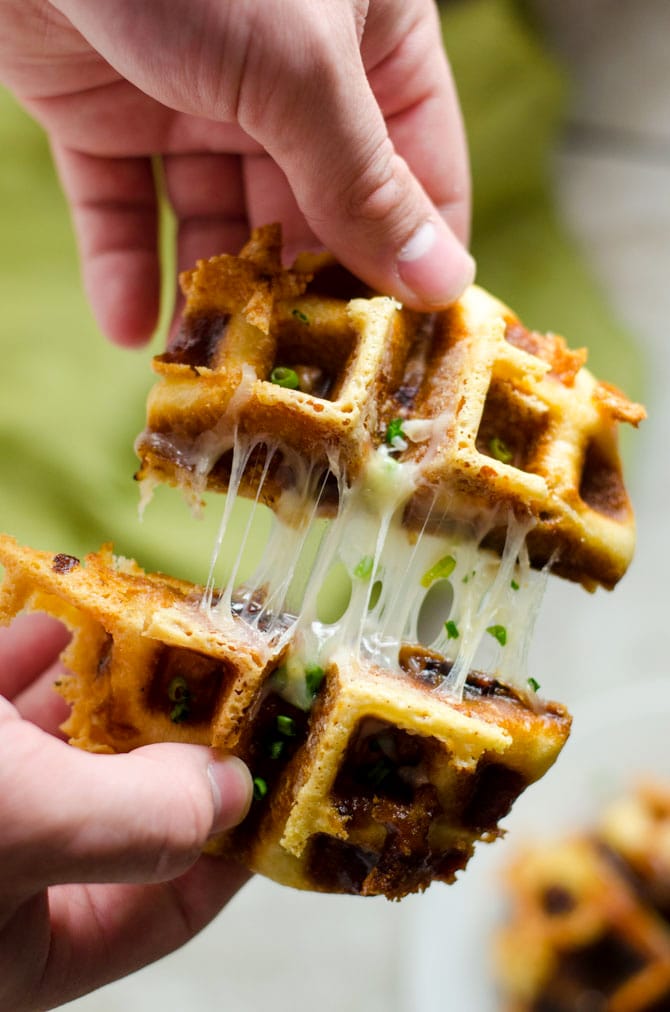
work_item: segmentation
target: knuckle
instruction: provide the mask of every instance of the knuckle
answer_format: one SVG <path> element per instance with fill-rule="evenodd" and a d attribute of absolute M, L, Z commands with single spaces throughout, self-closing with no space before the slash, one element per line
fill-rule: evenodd
<path fill-rule="evenodd" d="M 402 179 L 402 160 L 393 150 L 390 140 L 386 138 L 372 153 L 362 168 L 346 186 L 341 196 L 341 202 L 349 216 L 374 224 L 384 221 L 396 211 L 402 199 L 403 192 Z"/>

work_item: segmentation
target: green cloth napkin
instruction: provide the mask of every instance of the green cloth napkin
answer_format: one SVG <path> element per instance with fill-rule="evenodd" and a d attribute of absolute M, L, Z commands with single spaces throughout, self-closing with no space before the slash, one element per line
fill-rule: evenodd
<path fill-rule="evenodd" d="M 0 529 L 33 546 L 80 555 L 111 539 L 119 552 L 136 557 L 142 564 L 203 582 L 222 509 L 222 498 L 211 495 L 204 520 L 194 520 L 177 491 L 160 488 L 140 524 L 132 442 L 143 424 L 145 396 L 153 380 L 149 358 L 164 342 L 164 326 L 149 350 L 134 353 L 110 346 L 98 333 L 80 287 L 76 252 L 64 201 L 54 176 L 44 135 L 6 92 L 0 92 L 0 220 L 3 226 L 0 247 L 0 462 Z M 474 251 L 479 263 L 479 281 L 511 304 L 531 326 L 565 332 L 573 345 L 590 344 L 594 369 L 637 395 L 640 372 L 636 349 L 611 315 L 581 258 L 559 223 L 552 202 L 547 162 L 561 122 L 565 90 L 563 77 L 511 4 L 502 0 L 477 0 L 449 7 L 444 14 L 445 38 L 459 86 L 470 139 L 475 186 Z M 249 507 L 241 502 L 235 509 L 234 523 L 240 531 Z M 172 225 L 166 216 L 164 242 L 169 248 Z M 255 542 L 257 558 L 263 543 L 259 535 Z M 168 265 L 168 295 L 174 290 Z"/>

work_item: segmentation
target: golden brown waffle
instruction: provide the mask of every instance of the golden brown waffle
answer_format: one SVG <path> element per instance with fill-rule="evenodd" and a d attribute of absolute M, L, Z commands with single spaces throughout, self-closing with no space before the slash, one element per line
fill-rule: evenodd
<path fill-rule="evenodd" d="M 499 833 L 498 823 L 519 793 L 551 766 L 569 733 L 570 718 L 561 706 L 528 699 L 494 679 L 470 674 L 461 700 L 436 692 L 450 668 L 441 656 L 420 648 L 404 647 L 399 671 L 385 670 L 346 651 L 334 655 L 325 670 L 304 669 L 305 696 L 287 690 L 289 662 L 280 636 L 270 637 L 231 615 L 227 624 L 212 623 L 212 612 L 201 607 L 202 589 L 161 575 L 146 575 L 134 562 L 113 556 L 109 548 L 81 560 L 20 547 L 10 537 L 0 536 L 0 560 L 6 571 L 0 598 L 0 622 L 6 623 L 25 608 L 46 611 L 63 620 L 74 633 L 62 659 L 72 673 L 59 686 L 73 710 L 65 728 L 74 745 L 107 753 L 165 740 L 210 744 L 242 756 L 254 773 L 257 797 L 246 823 L 218 841 L 217 849 L 231 854 L 266 875 L 295 887 L 398 898 L 437 879 L 449 882 L 468 861 L 476 840 L 493 840 Z"/>
<path fill-rule="evenodd" d="M 638 784 L 635 790 L 608 806 L 601 817 L 598 828 L 599 836 L 610 850 L 618 856 L 634 880 L 638 889 L 652 906 L 670 923 L 670 785 L 649 777 Z"/>
<path fill-rule="evenodd" d="M 508 890 L 511 906 L 509 922 L 497 939 L 496 964 L 504 995 L 503 1007 L 512 1012 L 571 1012 L 582 1009 L 604 1012 L 660 1012 L 670 1006 L 670 932 L 655 912 L 641 901 L 640 896 L 594 840 L 577 837 L 521 852 L 509 871 Z"/>
<path fill-rule="evenodd" d="M 595 833 L 541 844 L 521 851 L 507 870 L 506 885 L 510 908 L 507 922 L 496 941 L 496 966 L 505 998 L 505 1007 L 514 1012 L 548 1009 L 554 1012 L 569 1012 L 581 1008 L 614 1012 L 659 1012 L 670 1007 L 670 789 L 658 780 L 646 780 L 633 791 L 608 805 L 598 820 Z"/>
<path fill-rule="evenodd" d="M 448 529 L 466 519 L 485 534 L 485 543 L 502 549 L 510 510 L 519 520 L 533 520 L 526 544 L 534 567 L 551 562 L 553 571 L 592 588 L 599 584 L 611 588 L 625 571 L 633 552 L 634 521 L 622 478 L 616 442 L 617 421 L 638 424 L 645 412 L 613 388 L 596 381 L 583 366 L 585 352 L 569 352 L 562 338 L 526 330 L 512 311 L 478 287 L 471 287 L 449 311 L 428 316 L 405 310 L 395 300 L 369 292 L 327 257 L 300 257 L 290 272 L 280 269 L 280 232 L 273 226 L 258 230 L 239 256 L 202 261 L 181 280 L 186 297 L 185 323 L 173 348 L 153 362 L 159 378 L 149 397 L 146 429 L 136 442 L 141 465 L 138 476 L 150 488 L 159 480 L 179 485 L 197 498 L 206 487 L 225 491 L 232 477 L 234 444 L 244 443 L 249 456 L 244 473 L 235 477 L 235 488 L 278 509 L 283 492 L 302 484 L 305 467 L 314 475 L 321 510 L 333 511 L 345 488 L 363 479 L 373 451 L 391 441 L 395 460 L 412 479 L 405 503 L 404 525 Z M 291 370 L 295 390 L 274 382 L 278 368 Z M 254 300 L 252 278 L 263 280 L 262 294 Z"/>

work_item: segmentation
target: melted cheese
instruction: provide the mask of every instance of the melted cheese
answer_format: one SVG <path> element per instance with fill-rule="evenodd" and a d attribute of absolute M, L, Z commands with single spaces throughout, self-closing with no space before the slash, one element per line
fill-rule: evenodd
<path fill-rule="evenodd" d="M 431 642 L 422 644 L 453 662 L 450 674 L 435 691 L 460 697 L 469 671 L 478 669 L 528 691 L 528 654 L 533 625 L 541 600 L 547 573 L 532 571 L 524 542 L 533 522 L 521 523 L 511 513 L 504 519 L 508 534 L 502 555 L 480 547 L 489 526 L 454 522 L 448 534 L 428 533 L 438 525 L 428 509 L 423 530 L 411 532 L 403 524 L 404 508 L 418 487 L 418 466 L 395 460 L 393 447 L 379 446 L 358 479 L 350 485 L 338 475 L 339 505 L 336 516 L 326 523 L 316 517 L 326 478 L 306 465 L 299 474 L 295 486 L 281 495 L 261 564 L 251 578 L 238 586 L 237 576 L 252 527 L 253 509 L 224 589 L 215 595 L 215 574 L 235 498 L 250 455 L 259 444 L 235 432 L 230 482 L 202 605 L 212 621 L 223 627 L 240 619 L 263 637 L 271 648 L 285 657 L 275 688 L 297 705 L 308 707 L 310 699 L 305 687 L 305 671 L 313 664 L 323 668 L 342 650 L 398 672 L 400 645 L 418 643 L 421 626 L 437 630 Z M 337 565 L 344 568 L 351 582 L 351 594 L 342 614 L 333 622 L 320 618 L 319 595 L 327 579 Z M 451 606 L 425 623 L 425 611 L 442 607 L 433 587 L 439 579 L 440 561 L 448 560 Z M 410 426 L 409 438 L 433 441 L 436 425 Z M 255 510 L 276 448 L 265 442 L 266 458 L 256 497 Z M 493 515 L 490 522 L 500 526 L 501 518 Z"/>

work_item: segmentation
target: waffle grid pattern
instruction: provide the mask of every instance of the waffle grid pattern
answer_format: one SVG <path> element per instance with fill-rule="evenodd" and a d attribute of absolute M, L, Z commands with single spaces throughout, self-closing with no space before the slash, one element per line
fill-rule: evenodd
<path fill-rule="evenodd" d="M 406 524 L 421 528 L 430 512 L 433 524 L 453 524 L 455 517 L 490 526 L 489 543 L 499 548 L 504 537 L 503 513 L 510 507 L 520 519 L 531 516 L 535 527 L 528 541 L 532 563 L 539 568 L 551 561 L 553 570 L 592 589 L 599 584 L 611 588 L 626 570 L 635 544 L 633 514 L 623 481 L 616 439 L 617 422 L 638 423 L 645 413 L 621 394 L 597 382 L 583 366 L 584 354 L 569 351 L 561 338 L 527 331 L 507 307 L 474 285 L 449 311 L 428 317 L 406 310 L 386 296 L 349 297 L 358 286 L 342 272 L 335 285 L 333 264 L 325 258 L 299 258 L 290 277 L 300 278 L 301 294 L 273 300 L 266 331 L 251 323 L 245 309 L 222 316 L 222 309 L 235 302 L 222 296 L 220 258 L 200 262 L 184 283 L 187 299 L 181 343 L 154 362 L 159 378 L 149 396 L 146 429 L 138 438 L 139 480 L 176 483 L 198 495 L 206 488 L 227 489 L 234 441 L 242 437 L 278 452 L 260 491 L 262 500 L 274 508 L 306 461 L 350 485 L 363 473 L 371 452 L 385 442 L 389 422 L 399 418 L 407 429 L 395 460 L 416 467 L 415 493 L 407 503 Z M 257 494 L 260 469 L 254 455 L 239 490 L 250 497 Z M 291 370 L 299 385 L 291 389 L 273 381 L 277 368 Z M 255 236 L 252 249 L 278 240 L 271 228 Z M 246 271 L 248 250 L 229 262 Z M 334 511 L 336 496 L 324 496 L 323 510 Z"/>

